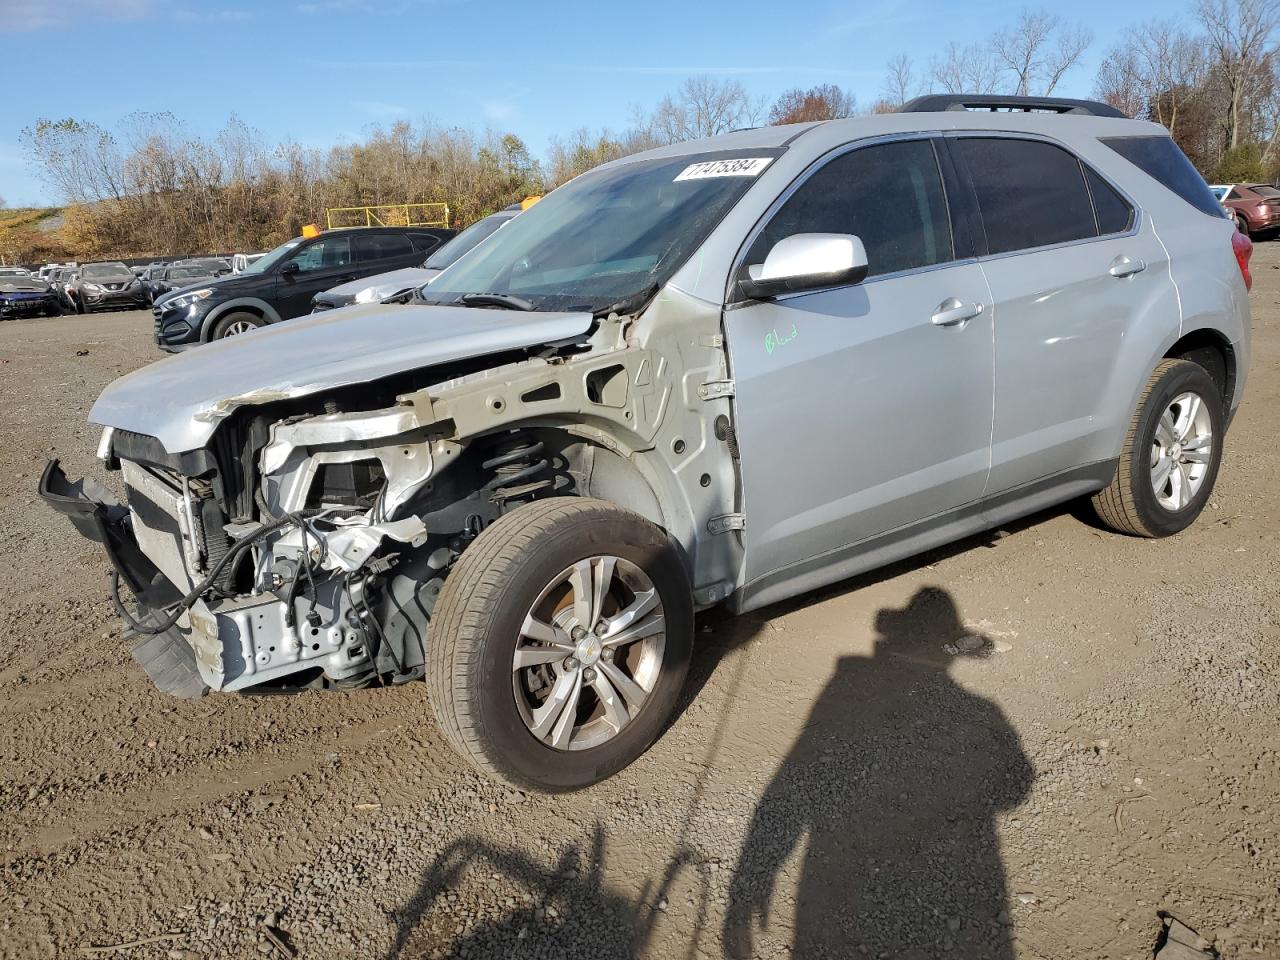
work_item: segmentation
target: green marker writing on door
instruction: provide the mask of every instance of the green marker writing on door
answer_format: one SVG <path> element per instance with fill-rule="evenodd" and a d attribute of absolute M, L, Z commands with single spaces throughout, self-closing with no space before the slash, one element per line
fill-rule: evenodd
<path fill-rule="evenodd" d="M 779 347 L 785 345 L 795 339 L 798 334 L 795 324 L 793 324 L 789 335 L 781 337 L 775 329 L 768 332 L 765 337 L 765 345 L 766 353 L 770 355 Z"/>

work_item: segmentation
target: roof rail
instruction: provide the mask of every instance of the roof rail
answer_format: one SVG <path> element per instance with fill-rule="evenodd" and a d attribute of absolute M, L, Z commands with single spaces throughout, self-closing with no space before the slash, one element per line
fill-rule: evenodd
<path fill-rule="evenodd" d="M 1062 114 L 1089 115 L 1102 117 L 1125 118 L 1126 114 L 1111 105 L 1096 101 L 1065 98 L 978 94 L 930 94 L 913 99 L 899 107 L 897 112 L 906 113 L 964 111 L 968 110 L 987 111 L 1048 112 Z"/>

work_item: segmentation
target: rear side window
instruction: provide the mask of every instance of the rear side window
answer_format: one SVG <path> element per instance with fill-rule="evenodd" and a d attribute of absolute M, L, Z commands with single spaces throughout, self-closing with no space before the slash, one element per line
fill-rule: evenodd
<path fill-rule="evenodd" d="M 991 255 L 1073 241 L 1098 236 L 1092 203 L 1079 160 L 1066 150 L 1045 142 L 1003 138 L 964 138 L 953 141 L 953 147 L 968 170 L 975 188 Z"/>
<path fill-rule="evenodd" d="M 1223 213 L 1205 181 L 1169 136 L 1152 136 L 1103 139 L 1101 142 L 1122 156 L 1200 211 L 1221 219 Z"/>
<path fill-rule="evenodd" d="M 834 158 L 810 176 L 780 208 L 753 244 L 746 262 L 760 264 L 774 244 L 787 237 L 802 233 L 837 233 L 858 235 L 867 250 L 870 277 L 953 260 L 952 238 L 941 177 L 933 145 L 928 139 L 881 144 L 857 149 Z"/>
<path fill-rule="evenodd" d="M 1104 236 L 1129 230 L 1133 223 L 1134 211 L 1130 204 L 1094 170 L 1086 166 L 1085 171 L 1086 180 L 1093 200 L 1099 235 Z"/>
<path fill-rule="evenodd" d="M 433 251 L 439 246 L 442 241 L 440 237 L 432 234 L 424 233 L 414 233 L 409 235 L 415 250 L 419 252 L 426 253 Z"/>
<path fill-rule="evenodd" d="M 402 234 L 380 234 L 358 234 L 353 237 L 353 251 L 357 262 L 368 262 L 410 255 L 415 251 L 408 237 Z"/>

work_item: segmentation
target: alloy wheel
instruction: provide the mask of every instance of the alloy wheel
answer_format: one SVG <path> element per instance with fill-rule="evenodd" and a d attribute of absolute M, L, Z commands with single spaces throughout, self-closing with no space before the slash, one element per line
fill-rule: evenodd
<path fill-rule="evenodd" d="M 651 580 L 638 566 L 620 557 L 604 555 L 586 558 L 561 571 L 542 591 L 524 619 L 512 660 L 513 690 L 520 715 L 533 737 L 556 750 L 582 750 L 601 745 L 618 735 L 638 715 L 659 680 L 663 663 L 666 623 L 661 599 Z"/>
<path fill-rule="evenodd" d="M 1209 470 L 1213 454 L 1213 429 L 1209 411 L 1197 393 L 1184 392 L 1173 399 L 1159 419 L 1151 447 L 1151 484 L 1159 504 L 1167 510 L 1178 511 L 1188 506 L 1198 493 Z"/>
<path fill-rule="evenodd" d="M 227 326 L 223 334 L 224 338 L 246 333 L 257 328 L 255 324 L 247 321 L 235 321 Z"/>

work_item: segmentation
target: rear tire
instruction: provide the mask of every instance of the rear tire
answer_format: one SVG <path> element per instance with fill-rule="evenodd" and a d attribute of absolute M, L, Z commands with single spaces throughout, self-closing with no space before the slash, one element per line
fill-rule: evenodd
<path fill-rule="evenodd" d="M 1238 230 L 1247 238 L 1251 238 L 1251 235 L 1247 219 L 1241 215 L 1236 216 L 1236 225 Z"/>
<path fill-rule="evenodd" d="M 265 322 L 261 317 L 245 312 L 232 312 L 220 318 L 214 325 L 210 339 L 215 340 L 221 339 L 247 332 L 252 329 L 264 326 Z"/>
<path fill-rule="evenodd" d="M 491 525 L 465 550 L 446 580 L 432 617 L 426 674 L 434 711 L 449 744 L 488 776 L 522 790 L 555 793 L 583 788 L 609 777 L 637 759 L 657 737 L 671 717 L 686 676 L 692 647 L 693 611 L 691 586 L 680 553 L 664 531 L 636 514 L 606 501 L 557 497 L 520 506 Z M 570 583 L 593 582 L 605 583 L 599 604 L 588 602 L 595 625 L 582 631 L 573 587 L 567 597 L 556 592 Z M 551 707 L 559 690 L 568 704 L 558 716 Z M 563 579 L 570 569 L 587 571 L 585 581 Z M 636 612 L 633 620 L 622 620 L 628 609 Z M 645 639 L 621 640 L 634 632 Z M 611 689 L 626 695 L 609 699 Z"/>
<path fill-rule="evenodd" d="M 1185 529 L 1200 515 L 1212 492 L 1220 464 L 1225 422 L 1222 397 L 1217 384 L 1202 366 L 1184 359 L 1165 359 L 1158 364 L 1140 398 L 1121 453 L 1117 472 L 1110 485 L 1093 497 L 1093 505 L 1101 521 L 1118 532 L 1145 537 L 1166 537 Z"/>

